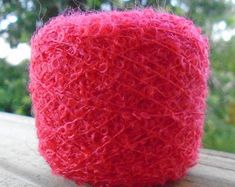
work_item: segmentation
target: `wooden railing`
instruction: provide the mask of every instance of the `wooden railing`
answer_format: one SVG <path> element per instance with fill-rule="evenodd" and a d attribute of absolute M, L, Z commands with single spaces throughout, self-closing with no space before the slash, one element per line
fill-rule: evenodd
<path fill-rule="evenodd" d="M 48 166 L 43 159 L 38 153 L 37 148 L 37 141 L 33 118 L 0 112 L 0 187 L 32 187 L 36 186 L 49 187 L 75 187 L 76 185 L 72 182 L 61 177 L 52 175 Z M 170 187 L 235 187 L 235 155 L 227 153 L 209 150 L 202 150 L 200 154 L 200 159 L 198 165 L 189 170 L 188 175 L 182 180 L 165 186 Z"/>

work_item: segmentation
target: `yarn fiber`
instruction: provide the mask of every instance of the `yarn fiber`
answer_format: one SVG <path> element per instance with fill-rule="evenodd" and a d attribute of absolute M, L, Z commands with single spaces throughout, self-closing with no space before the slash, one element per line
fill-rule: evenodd
<path fill-rule="evenodd" d="M 196 164 L 202 136 L 206 104 L 207 88 L 207 83 L 209 68 L 207 39 L 202 35 L 200 30 L 189 19 L 166 13 L 158 12 L 152 9 L 144 9 L 142 10 L 118 11 L 91 13 L 80 13 L 76 12 L 66 15 L 61 15 L 52 19 L 35 33 L 31 40 L 32 50 L 30 69 L 30 78 L 29 89 L 31 94 L 36 121 L 37 133 L 39 140 L 39 151 L 51 167 L 54 174 L 58 174 L 73 180 L 78 184 L 88 183 L 94 186 L 151 186 L 177 180 L 183 177 L 189 168 Z"/>

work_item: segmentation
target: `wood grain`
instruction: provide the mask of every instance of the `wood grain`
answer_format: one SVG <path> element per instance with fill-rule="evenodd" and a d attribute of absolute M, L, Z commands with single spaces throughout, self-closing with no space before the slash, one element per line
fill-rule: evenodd
<path fill-rule="evenodd" d="M 52 175 L 48 166 L 43 159 L 38 153 L 37 148 L 37 141 L 33 118 L 0 112 L 0 186 L 3 187 L 22 187 L 20 186 L 29 187 L 73 187 L 77 186 L 73 182 L 65 179 L 59 176 Z M 165 185 L 165 187 L 235 187 L 235 155 L 227 153 L 203 149 L 200 154 L 200 159 L 198 165 L 189 170 L 188 175 L 183 180 Z"/>

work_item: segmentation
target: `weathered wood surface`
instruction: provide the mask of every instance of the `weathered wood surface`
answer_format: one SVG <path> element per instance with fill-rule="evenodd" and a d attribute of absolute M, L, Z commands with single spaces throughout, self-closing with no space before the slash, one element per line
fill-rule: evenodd
<path fill-rule="evenodd" d="M 61 177 L 52 175 L 48 166 L 43 159 L 38 153 L 37 148 L 37 141 L 33 118 L 32 118 L 5 113 L 0 113 L 0 187 L 34 187 L 38 186 L 47 187 L 75 187 L 76 185 L 72 182 Z M 200 156 L 199 164 L 190 170 L 185 178 L 178 182 L 166 185 L 168 187 L 235 187 L 235 155 L 226 153 L 208 150 L 202 150 Z"/>

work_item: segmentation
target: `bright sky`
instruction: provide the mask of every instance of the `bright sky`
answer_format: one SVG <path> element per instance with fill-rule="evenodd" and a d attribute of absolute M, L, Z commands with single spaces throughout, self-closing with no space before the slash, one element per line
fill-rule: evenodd
<path fill-rule="evenodd" d="M 19 44 L 17 48 L 11 49 L 8 43 L 6 42 L 5 41 L 3 37 L 0 37 L 0 58 L 6 58 L 7 61 L 12 64 L 15 65 L 19 64 L 22 60 L 31 58 L 30 57 L 30 48 L 28 44 L 24 43 Z M 0 24 L 0 30 L 4 29 L 8 28 L 7 27 L 10 23 L 14 23 L 17 19 L 16 16 L 10 15 L 8 15 L 6 20 L 1 21 Z"/>
<path fill-rule="evenodd" d="M 24 43 L 19 44 L 17 48 L 11 49 L 8 43 L 5 42 L 3 38 L 0 37 L 0 58 L 6 58 L 7 61 L 12 64 L 15 65 L 19 64 L 22 60 L 31 58 L 30 57 L 30 48 L 28 44 Z"/>
<path fill-rule="evenodd" d="M 225 21 L 221 21 L 219 22 L 213 26 L 213 31 L 212 36 L 214 41 L 217 41 L 222 38 L 223 40 L 227 42 L 228 41 L 234 36 L 235 36 L 235 29 L 226 29 L 226 25 Z"/>

